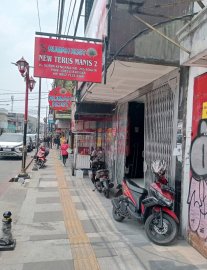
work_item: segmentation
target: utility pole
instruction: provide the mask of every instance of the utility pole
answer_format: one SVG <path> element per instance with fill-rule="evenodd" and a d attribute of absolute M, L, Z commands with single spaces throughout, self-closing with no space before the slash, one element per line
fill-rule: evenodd
<path fill-rule="evenodd" d="M 47 131 L 48 127 L 48 106 L 46 106 L 46 136 L 47 138 L 47 133 L 48 129 Z"/>
<path fill-rule="evenodd" d="M 39 143 L 40 139 L 40 117 L 41 101 L 41 78 L 39 78 L 39 89 L 38 104 L 38 119 L 37 134 L 37 143 L 36 141 L 37 145 L 35 146 L 37 146 L 36 151 L 38 152 Z"/>
<path fill-rule="evenodd" d="M 11 99 L 11 111 L 13 114 L 13 108 L 14 96 L 12 94 Z"/>

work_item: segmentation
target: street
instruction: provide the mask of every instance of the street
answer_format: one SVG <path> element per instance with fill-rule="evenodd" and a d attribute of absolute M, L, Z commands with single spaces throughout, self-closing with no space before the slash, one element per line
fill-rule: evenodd
<path fill-rule="evenodd" d="M 0 172 L 1 170 L 0 179 L 0 183 L 7 182 L 18 173 L 21 169 L 21 160 L 16 158 L 1 158 L 0 161 Z"/>
<path fill-rule="evenodd" d="M 0 197 L 5 192 L 9 185 L 9 180 L 17 175 L 21 170 L 21 160 L 16 158 L 0 158 Z M 31 160 L 31 156 L 33 152 L 31 152 L 30 154 L 29 152 L 27 159 L 27 163 Z"/>

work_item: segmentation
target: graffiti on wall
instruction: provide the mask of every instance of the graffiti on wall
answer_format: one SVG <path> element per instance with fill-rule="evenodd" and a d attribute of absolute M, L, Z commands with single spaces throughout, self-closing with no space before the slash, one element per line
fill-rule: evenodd
<path fill-rule="evenodd" d="M 207 120 L 200 120 L 198 131 L 197 135 L 193 141 L 191 147 L 191 151 L 190 155 L 191 159 L 191 170 L 192 174 L 190 182 L 189 193 L 188 197 L 189 211 L 189 223 L 190 229 L 198 234 L 201 239 L 207 239 Z"/>
<path fill-rule="evenodd" d="M 207 74 L 203 74 L 195 78 L 194 85 L 193 111 L 192 124 L 192 140 L 190 152 L 190 161 L 191 171 L 189 189 L 188 198 L 187 202 L 189 206 L 188 216 L 190 232 L 196 233 L 200 239 L 207 241 L 207 93 L 206 89 L 207 81 Z"/>

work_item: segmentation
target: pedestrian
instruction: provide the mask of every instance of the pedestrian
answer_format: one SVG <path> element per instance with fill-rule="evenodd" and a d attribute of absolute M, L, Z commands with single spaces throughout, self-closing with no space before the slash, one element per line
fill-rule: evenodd
<path fill-rule="evenodd" d="M 60 145 L 62 145 L 66 140 L 65 135 L 63 133 L 60 138 Z"/>
<path fill-rule="evenodd" d="M 60 151 L 61 149 L 61 154 L 64 166 L 66 166 L 66 161 L 68 158 L 68 154 L 69 144 L 68 146 L 66 139 L 61 146 Z"/>
<path fill-rule="evenodd" d="M 59 135 L 56 139 L 57 149 L 59 149 L 60 145 L 60 139 Z"/>

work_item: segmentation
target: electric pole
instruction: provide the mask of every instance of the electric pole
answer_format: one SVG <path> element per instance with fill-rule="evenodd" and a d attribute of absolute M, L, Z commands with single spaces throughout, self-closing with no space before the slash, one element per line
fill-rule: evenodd
<path fill-rule="evenodd" d="M 14 96 L 12 94 L 11 99 L 11 111 L 13 114 L 13 108 Z"/>

